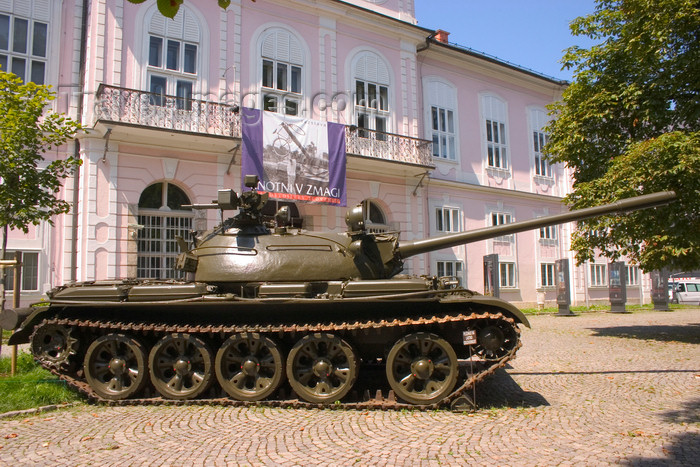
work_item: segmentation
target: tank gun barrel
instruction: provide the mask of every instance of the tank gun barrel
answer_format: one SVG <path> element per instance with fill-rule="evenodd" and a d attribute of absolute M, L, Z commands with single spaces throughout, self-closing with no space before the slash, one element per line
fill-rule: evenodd
<path fill-rule="evenodd" d="M 460 233 L 408 242 L 402 242 L 398 247 L 398 254 L 402 259 L 419 254 L 441 249 L 475 242 L 487 239 L 569 222 L 581 220 L 602 215 L 632 211 L 668 204 L 676 198 L 676 193 L 672 191 L 665 191 L 617 201 L 609 204 L 581 209 L 555 215 L 518 222 L 483 228 Z"/>

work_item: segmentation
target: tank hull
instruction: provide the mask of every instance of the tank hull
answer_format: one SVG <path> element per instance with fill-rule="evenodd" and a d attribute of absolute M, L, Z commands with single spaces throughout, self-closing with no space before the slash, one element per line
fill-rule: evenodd
<path fill-rule="evenodd" d="M 158 396 L 168 399 L 210 399 L 253 400 L 259 403 L 276 403 L 292 396 L 312 404 L 357 403 L 359 390 L 371 394 L 393 392 L 402 377 L 397 373 L 378 383 L 376 372 L 406 372 L 401 362 L 387 363 L 391 353 L 416 353 L 413 340 L 433 349 L 413 356 L 413 365 L 426 366 L 421 384 L 440 389 L 431 392 L 423 386 L 390 396 L 417 406 L 440 406 L 456 399 L 455 391 L 466 383 L 458 362 L 468 359 L 494 366 L 512 358 L 520 344 L 517 324 L 529 325 L 524 315 L 509 303 L 462 289 L 439 289 L 434 278 L 408 278 L 387 280 L 286 283 L 254 283 L 241 287 L 255 298 L 217 291 L 212 285 L 195 282 L 150 283 L 123 281 L 75 284 L 54 291 L 50 305 L 36 310 L 12 336 L 10 343 L 30 342 L 35 357 L 46 367 L 97 399 L 118 400 Z M 280 355 L 276 368 L 282 379 L 269 394 L 252 390 L 242 393 L 227 387 L 226 371 L 233 372 L 231 360 L 240 366 L 259 364 L 259 356 L 240 362 L 230 348 L 232 340 L 239 344 L 253 335 L 257 346 L 262 341 Z M 190 392 L 161 387 L 177 376 L 178 358 L 157 353 L 171 341 L 180 342 L 169 347 L 169 353 L 179 345 L 203 347 L 197 358 L 208 360 L 205 389 Z M 142 354 L 132 371 L 144 374 L 134 390 L 110 390 L 119 375 L 103 368 L 127 364 L 123 355 Z M 506 334 L 505 343 L 494 352 L 488 345 L 465 344 L 465 332 L 481 333 L 485 327 Z M 316 394 L 327 376 L 322 372 L 327 359 L 339 373 L 344 364 L 352 367 L 351 378 L 334 382 L 340 392 Z M 320 380 L 305 386 L 304 366 L 308 363 L 298 354 L 309 351 L 316 357 L 310 370 Z M 336 344 L 349 355 L 336 362 L 325 355 Z M 445 369 L 437 370 L 433 361 L 449 361 Z M 161 365 L 170 366 L 163 374 L 156 373 Z"/>

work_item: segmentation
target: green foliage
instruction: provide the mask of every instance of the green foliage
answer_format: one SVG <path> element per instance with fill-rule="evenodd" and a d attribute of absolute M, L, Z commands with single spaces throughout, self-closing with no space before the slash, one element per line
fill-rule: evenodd
<path fill-rule="evenodd" d="M 683 269 L 697 268 L 700 264 L 700 196 L 698 136 L 700 124 L 700 9 L 696 0 L 598 0 L 595 14 L 575 20 L 571 26 L 572 33 L 600 40 L 599 44 L 588 49 L 574 48 L 567 50 L 562 60 L 564 67 L 574 70 L 574 81 L 564 92 L 562 101 L 550 106 L 555 118 L 547 128 L 550 138 L 546 150 L 552 161 L 564 163 L 574 171 L 574 192 L 565 199 L 572 208 L 580 208 L 662 190 L 676 190 L 679 200 L 670 206 L 621 216 L 611 216 L 582 222 L 572 244 L 579 262 L 592 259 L 596 248 L 612 259 L 625 254 L 647 271 L 665 266 Z"/>
<path fill-rule="evenodd" d="M 70 205 L 65 201 L 56 199 L 56 194 L 60 191 L 63 179 L 72 173 L 81 162 L 73 157 L 46 162 L 43 154 L 67 142 L 82 126 L 64 115 L 46 111 L 47 104 L 55 97 L 48 86 L 24 83 L 15 74 L 0 71 L 0 176 L 2 180 L 0 187 L 0 226 L 27 232 L 30 224 L 36 225 L 43 221 L 51 222 L 51 216 L 69 211 Z"/>
<path fill-rule="evenodd" d="M 0 413 L 62 403 L 73 402 L 80 399 L 78 395 L 67 387 L 63 382 L 38 366 L 29 354 L 23 352 L 18 355 L 17 368 L 17 374 L 13 377 L 9 377 L 10 367 L 10 358 L 0 358 Z"/>
<path fill-rule="evenodd" d="M 157 0 L 157 6 L 159 11 L 162 15 L 171 19 L 175 17 L 179 10 L 180 6 L 183 2 L 183 0 Z M 231 0 L 217 0 L 219 7 L 226 9 L 231 4 Z M 145 2 L 147 0 L 129 0 L 130 3 L 136 4 L 140 4 Z M 256 0 L 251 0 L 254 2 Z"/>

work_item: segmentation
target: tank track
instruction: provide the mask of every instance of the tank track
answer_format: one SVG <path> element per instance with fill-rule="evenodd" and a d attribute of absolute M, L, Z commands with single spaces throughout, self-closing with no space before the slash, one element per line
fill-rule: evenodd
<path fill-rule="evenodd" d="M 265 325 L 197 326 L 145 323 L 134 323 L 66 318 L 45 319 L 40 325 L 51 324 L 74 327 L 100 332 L 166 333 L 217 334 L 226 335 L 236 333 L 273 333 L 354 332 L 380 328 L 397 327 L 406 328 L 414 326 L 422 327 L 428 325 L 462 322 L 483 319 L 500 319 L 512 325 L 518 337 L 516 345 L 504 356 L 497 360 L 477 362 L 482 370 L 470 374 L 454 391 L 439 401 L 426 405 L 416 405 L 400 402 L 390 389 L 386 398 L 379 389 L 373 397 L 367 390 L 361 402 L 350 401 L 331 404 L 310 403 L 296 398 L 286 398 L 284 389 L 279 391 L 280 399 L 268 399 L 254 402 L 237 400 L 227 397 L 204 397 L 188 400 L 173 400 L 158 396 L 154 397 L 127 399 L 117 401 L 104 399 L 97 395 L 88 384 L 77 376 L 60 371 L 48 362 L 37 359 L 38 363 L 69 386 L 85 396 L 90 402 L 113 406 L 156 405 L 215 405 L 241 407 L 261 407 L 356 410 L 434 410 L 448 407 L 456 411 L 463 411 L 476 406 L 466 391 L 513 360 L 517 351 L 521 347 L 520 330 L 514 320 L 499 313 L 477 313 L 422 317 L 417 319 L 407 318 L 390 320 L 375 320 L 337 323 L 323 323 L 295 325 Z"/>

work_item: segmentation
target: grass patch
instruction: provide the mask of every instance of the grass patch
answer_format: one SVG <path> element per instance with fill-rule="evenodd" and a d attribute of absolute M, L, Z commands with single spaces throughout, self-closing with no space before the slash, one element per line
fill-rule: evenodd
<path fill-rule="evenodd" d="M 578 314 L 592 312 L 605 312 L 610 311 L 610 304 L 595 304 L 587 307 L 585 305 L 579 306 L 570 306 L 570 310 L 574 313 Z M 547 307 L 543 309 L 533 308 L 521 308 L 521 311 L 525 314 L 535 315 L 540 314 L 555 314 L 559 312 L 558 307 Z M 629 312 L 633 312 L 654 311 L 654 304 L 648 304 L 641 305 L 637 304 L 627 304 L 625 309 Z M 669 310 L 677 310 L 695 308 L 694 306 L 674 304 L 669 304 Z"/>
<path fill-rule="evenodd" d="M 28 353 L 22 352 L 18 354 L 16 376 L 10 376 L 10 358 L 0 358 L 0 413 L 33 408 L 49 405 L 67 403 L 80 400 L 80 396 L 66 386 L 67 385 L 49 372 L 41 368 Z"/>

